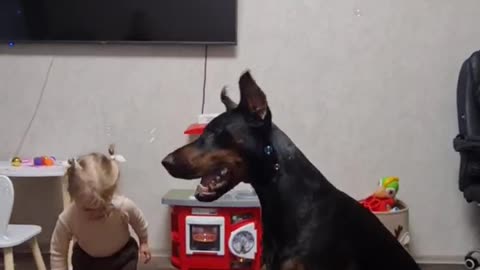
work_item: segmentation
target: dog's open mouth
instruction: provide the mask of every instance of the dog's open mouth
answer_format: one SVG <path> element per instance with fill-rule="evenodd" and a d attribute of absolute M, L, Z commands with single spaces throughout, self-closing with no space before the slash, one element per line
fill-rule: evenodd
<path fill-rule="evenodd" d="M 195 196 L 197 200 L 206 202 L 210 202 L 216 200 L 224 194 L 230 189 L 231 185 L 232 175 L 231 171 L 227 168 L 223 168 L 215 170 L 210 174 L 206 175 L 202 177 L 200 183 L 197 187 L 195 192 Z"/>

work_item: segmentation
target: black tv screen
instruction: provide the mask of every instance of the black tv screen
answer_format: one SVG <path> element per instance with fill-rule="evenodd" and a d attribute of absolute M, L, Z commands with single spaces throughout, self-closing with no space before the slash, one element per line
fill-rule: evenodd
<path fill-rule="evenodd" d="M 120 43 L 127 42 L 178 43 L 211 44 L 236 44 L 237 38 L 237 0 L 231 0 L 0 0 L 0 40 L 9 42 L 26 41 L 38 42 L 42 41 L 81 42 L 105 42 Z"/>

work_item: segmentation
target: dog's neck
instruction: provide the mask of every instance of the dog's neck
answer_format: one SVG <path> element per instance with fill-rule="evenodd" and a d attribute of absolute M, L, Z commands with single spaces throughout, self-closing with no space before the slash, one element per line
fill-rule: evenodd
<path fill-rule="evenodd" d="M 255 169 L 255 181 L 252 181 L 252 185 L 258 194 L 267 193 L 271 194 L 275 193 L 288 196 L 293 190 L 286 187 L 291 187 L 295 190 L 304 186 L 308 185 L 309 191 L 316 192 L 320 192 L 326 189 L 330 189 L 332 186 L 321 173 L 305 156 L 296 146 L 284 132 L 274 125 L 265 143 L 265 147 L 272 150 L 266 152 L 261 160 Z"/>
<path fill-rule="evenodd" d="M 274 158 L 269 157 L 264 159 L 262 166 L 263 172 L 259 169 L 259 173 L 258 177 L 266 177 L 269 179 L 256 179 L 252 181 L 252 185 L 258 196 L 261 204 L 264 235 L 264 249 L 266 261 L 273 260 L 272 256 L 278 256 L 283 257 L 283 248 L 290 245 L 293 241 L 297 241 L 303 229 L 302 224 L 299 220 L 304 220 L 310 219 L 311 207 L 315 207 L 312 201 L 320 201 L 328 195 L 334 188 L 321 173 L 304 155 L 287 136 L 277 127 L 273 125 L 268 144 L 273 148 L 275 156 Z M 283 218 L 290 217 L 289 221 Z M 284 230 L 288 228 L 288 233 Z"/>
<path fill-rule="evenodd" d="M 289 205 L 291 200 L 298 200 L 298 198 L 317 197 L 322 197 L 333 189 L 335 189 L 322 174 L 305 156 L 295 145 L 284 132 L 274 125 L 273 126 L 266 145 L 273 147 L 273 157 L 266 156 L 256 167 L 257 175 L 255 180 L 251 183 L 259 198 L 262 207 L 269 207 L 278 206 L 284 204 Z M 294 205 L 299 202 L 293 202 Z"/>

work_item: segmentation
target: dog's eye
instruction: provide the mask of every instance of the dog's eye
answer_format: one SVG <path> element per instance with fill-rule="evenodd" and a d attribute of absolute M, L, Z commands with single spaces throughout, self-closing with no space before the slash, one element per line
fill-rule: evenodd
<path fill-rule="evenodd" d="M 204 134 L 197 139 L 197 145 L 201 147 L 212 142 L 210 141 L 213 141 L 214 135 L 213 133 L 209 133 L 205 132 Z"/>
<path fill-rule="evenodd" d="M 229 133 L 225 130 L 221 130 L 216 133 L 216 137 L 228 137 L 229 135 Z"/>
<path fill-rule="evenodd" d="M 215 139 L 216 143 L 222 146 L 227 146 L 231 143 L 232 139 L 231 134 L 226 130 L 222 130 L 217 133 L 216 132 Z"/>
<path fill-rule="evenodd" d="M 205 141 L 208 143 L 212 143 L 216 138 L 217 137 L 216 134 L 209 134 L 205 137 Z"/>
<path fill-rule="evenodd" d="M 212 131 L 216 136 L 218 136 L 222 135 L 222 134 L 227 132 L 227 130 L 225 129 L 216 129 Z"/>

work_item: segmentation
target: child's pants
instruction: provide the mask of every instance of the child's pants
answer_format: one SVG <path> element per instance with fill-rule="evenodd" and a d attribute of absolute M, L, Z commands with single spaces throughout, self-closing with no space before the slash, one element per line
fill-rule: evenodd
<path fill-rule="evenodd" d="M 72 261 L 73 270 L 137 270 L 138 254 L 138 246 L 136 242 L 133 238 L 130 238 L 126 245 L 119 251 L 111 256 L 107 257 L 96 258 L 89 255 L 79 247 L 77 243 L 73 246 Z"/>

